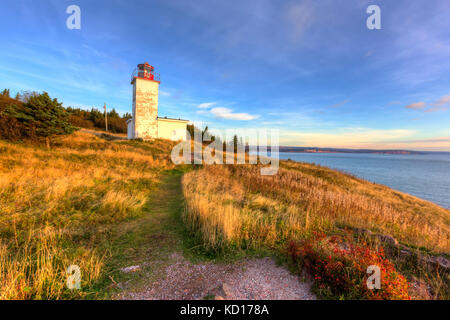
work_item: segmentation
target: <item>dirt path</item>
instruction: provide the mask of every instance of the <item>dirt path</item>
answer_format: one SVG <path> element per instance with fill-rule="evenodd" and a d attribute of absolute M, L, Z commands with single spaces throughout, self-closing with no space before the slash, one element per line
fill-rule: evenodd
<path fill-rule="evenodd" d="M 298 277 L 291 274 L 285 269 L 276 265 L 271 258 L 245 260 L 230 264 L 217 264 L 211 263 L 193 264 L 176 253 L 172 255 L 174 262 L 165 269 L 165 276 L 158 280 L 147 285 L 139 291 L 125 291 L 120 294 L 120 299 L 143 299 L 154 300 L 167 299 L 182 300 L 186 299 L 193 300 L 201 299 L 236 300 L 312 300 L 316 298 L 310 291 L 310 285 L 301 281 Z"/>
<path fill-rule="evenodd" d="M 183 209 L 183 200 L 181 188 L 181 178 L 180 174 L 165 177 L 164 182 L 148 205 L 149 215 L 136 225 L 137 230 L 132 231 L 145 233 L 144 240 L 140 237 L 139 245 L 134 258 L 127 260 L 128 265 L 121 268 L 124 279 L 116 285 L 121 290 L 113 297 L 117 299 L 247 299 L 251 300 L 266 299 L 316 299 L 310 290 L 310 285 L 300 281 L 298 277 L 288 272 L 285 268 L 277 266 L 271 258 L 244 260 L 232 263 L 215 263 L 211 262 L 193 263 L 183 257 L 183 241 L 186 240 L 184 227 L 181 220 L 181 213 Z"/>

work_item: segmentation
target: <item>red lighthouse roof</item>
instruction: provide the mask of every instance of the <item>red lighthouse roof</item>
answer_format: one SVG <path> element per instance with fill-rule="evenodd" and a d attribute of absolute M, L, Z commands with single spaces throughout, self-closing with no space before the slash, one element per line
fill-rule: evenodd
<path fill-rule="evenodd" d="M 132 76 L 131 83 L 133 83 L 134 79 L 137 78 L 149 80 L 154 81 L 159 83 L 160 79 L 159 74 L 155 74 L 154 71 L 154 67 L 152 66 L 147 62 L 146 62 L 142 64 L 138 64 L 137 68 L 133 71 Z"/>

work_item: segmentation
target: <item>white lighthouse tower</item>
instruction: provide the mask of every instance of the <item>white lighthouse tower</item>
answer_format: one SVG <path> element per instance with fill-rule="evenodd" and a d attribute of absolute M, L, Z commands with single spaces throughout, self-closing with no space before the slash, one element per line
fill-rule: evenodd
<path fill-rule="evenodd" d="M 154 67 L 146 62 L 138 65 L 132 75 L 131 83 L 133 86 L 133 95 L 132 118 L 128 120 L 128 139 L 133 139 L 140 138 L 146 140 L 157 138 L 176 140 L 186 140 L 186 126 L 189 120 L 167 118 L 167 117 L 162 118 L 158 117 L 158 95 L 160 82 L 159 75 L 154 73 Z"/>

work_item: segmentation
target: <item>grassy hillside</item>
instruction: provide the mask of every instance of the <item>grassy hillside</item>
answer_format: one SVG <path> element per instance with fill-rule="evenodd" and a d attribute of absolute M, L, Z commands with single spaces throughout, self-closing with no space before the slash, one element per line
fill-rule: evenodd
<path fill-rule="evenodd" d="M 380 185 L 370 183 L 330 169 L 309 164 L 288 161 L 282 163 L 277 176 L 262 176 L 256 166 L 209 166 L 202 170 L 191 173 L 185 177 L 184 184 L 191 213 L 208 220 L 198 225 L 204 228 L 213 228 L 204 232 L 208 244 L 214 247 L 228 241 L 243 242 L 251 247 L 262 243 L 272 246 L 282 239 L 286 239 L 310 229 L 324 230 L 348 226 L 362 228 L 391 235 L 408 244 L 422 247 L 437 252 L 450 252 L 450 216 L 448 211 L 436 205 Z M 212 211 L 211 206 L 220 208 Z"/>
<path fill-rule="evenodd" d="M 112 297 L 106 292 L 120 281 L 140 281 L 117 270 L 134 263 L 142 265 L 150 276 L 146 281 L 153 281 L 162 270 L 169 253 L 188 247 L 187 253 L 199 253 L 222 259 L 256 253 L 285 256 L 288 252 L 302 269 L 307 270 L 322 264 L 314 258 L 332 256 L 338 262 L 330 266 L 333 275 L 354 270 L 356 262 L 362 266 L 367 262 L 380 264 L 388 270 L 394 268 L 382 255 L 379 244 L 370 244 L 370 250 L 359 246 L 364 242 L 349 240 L 338 242 L 330 236 L 345 234 L 344 228 L 362 228 L 378 233 L 391 235 L 410 247 L 435 254 L 449 252 L 449 212 L 429 202 L 322 167 L 282 160 L 278 176 L 260 176 L 258 166 L 241 165 L 206 166 L 190 172 L 190 166 L 175 167 L 169 157 L 174 142 L 159 140 L 151 142 L 104 139 L 87 132 L 77 132 L 68 136 L 53 139 L 51 149 L 31 143 L 13 143 L 0 140 L 0 284 L 0 299 L 51 299 Z M 395 265 L 409 277 L 423 278 L 432 286 L 436 297 L 443 297 L 448 289 L 448 276 L 416 270 L 411 264 Z M 67 290 L 65 282 L 68 265 L 78 265 L 81 269 L 82 290 Z M 320 297 L 341 297 L 322 288 L 320 280 L 316 279 Z M 404 291 L 393 291 L 377 298 L 404 298 Z M 402 278 L 398 276 L 390 282 L 394 288 L 403 287 Z M 349 297 L 366 297 L 367 292 L 354 291 Z M 182 180 L 184 199 L 181 193 L 180 176 L 187 171 Z M 185 201 L 186 206 L 183 221 L 180 213 Z M 153 262 L 146 267 L 149 258 Z"/>
<path fill-rule="evenodd" d="M 83 132 L 77 132 L 69 136 L 57 138 L 53 141 L 51 150 L 29 144 L 14 144 L 0 140 L 0 284 L 0 299 L 45 298 L 76 298 L 95 296 L 94 286 L 104 277 L 105 261 L 110 255 L 111 234 L 124 223 L 140 217 L 148 211 L 147 202 L 160 183 L 164 172 L 174 168 L 169 156 L 173 143 L 161 140 L 151 142 L 107 141 Z M 80 266 L 82 273 L 82 291 L 70 291 L 65 288 L 66 268 L 73 264 Z"/>
<path fill-rule="evenodd" d="M 336 256 L 340 263 L 361 264 L 354 261 L 341 261 L 347 258 L 341 250 L 343 246 L 360 245 L 363 241 L 344 240 L 337 247 L 326 237 L 345 234 L 344 230 L 365 229 L 379 234 L 392 236 L 410 247 L 436 253 L 448 253 L 450 248 L 450 212 L 432 203 L 330 169 L 309 164 L 283 161 L 277 176 L 261 176 L 257 166 L 244 165 L 236 166 L 208 166 L 185 175 L 183 181 L 184 192 L 187 203 L 186 220 L 188 224 L 211 250 L 220 252 L 224 249 L 249 249 L 254 250 L 269 249 L 285 253 L 289 243 L 297 243 L 295 251 L 309 246 L 318 260 L 319 254 L 328 257 Z M 376 244 L 367 248 L 369 254 L 376 258 L 379 248 Z M 442 290 L 440 275 L 435 279 L 437 290 Z M 356 254 L 361 248 L 357 248 L 349 254 Z M 360 274 L 365 274 L 365 270 L 361 270 Z M 321 235 L 317 240 L 318 231 Z M 321 261 L 312 261 L 317 264 Z"/>

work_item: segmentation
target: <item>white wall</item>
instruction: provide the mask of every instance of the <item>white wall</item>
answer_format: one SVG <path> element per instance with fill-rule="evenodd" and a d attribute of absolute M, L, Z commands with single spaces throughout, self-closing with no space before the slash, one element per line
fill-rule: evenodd
<path fill-rule="evenodd" d="M 185 141 L 186 139 L 186 133 L 187 125 L 188 121 L 184 121 L 168 119 L 158 119 L 158 138 L 168 139 L 176 141 L 180 140 Z"/>
<path fill-rule="evenodd" d="M 134 119 L 130 119 L 132 120 L 128 122 L 127 127 L 127 138 L 130 139 L 134 139 Z"/>

